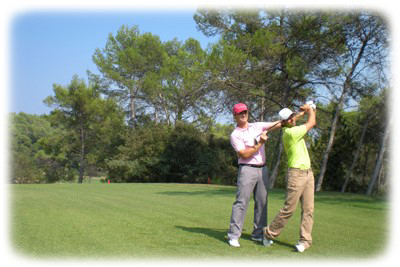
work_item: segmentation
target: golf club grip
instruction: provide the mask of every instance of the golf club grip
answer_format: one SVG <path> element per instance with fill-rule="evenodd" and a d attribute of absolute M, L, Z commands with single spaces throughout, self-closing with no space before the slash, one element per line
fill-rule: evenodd
<path fill-rule="evenodd" d="M 277 125 L 283 121 L 279 121 L 276 123 L 271 127 L 269 129 L 273 128 Z M 255 138 L 259 137 L 262 133 L 262 132 L 255 137 Z"/>
<path fill-rule="evenodd" d="M 258 137 L 263 133 L 261 131 L 261 133 L 257 135 L 254 139 L 254 142 L 257 146 L 258 142 L 256 139 Z M 271 127 L 269 129 L 273 128 L 277 125 L 283 121 L 279 121 L 276 123 Z"/>

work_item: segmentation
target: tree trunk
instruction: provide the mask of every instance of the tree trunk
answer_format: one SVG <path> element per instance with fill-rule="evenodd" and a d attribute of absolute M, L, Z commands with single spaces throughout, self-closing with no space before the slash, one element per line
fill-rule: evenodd
<path fill-rule="evenodd" d="M 80 156 L 79 176 L 79 178 L 78 183 L 82 184 L 83 183 L 84 167 L 85 169 L 84 162 L 85 144 L 84 141 L 84 133 L 83 124 L 81 121 L 80 137 L 81 141 Z"/>
<path fill-rule="evenodd" d="M 361 150 L 366 131 L 367 130 L 370 119 L 368 117 L 363 127 L 361 136 L 359 142 L 357 150 L 355 155 L 354 156 L 352 164 L 349 170 L 344 183 L 342 187 L 341 192 L 344 193 L 346 189 L 347 185 L 349 181 L 352 176 L 353 170 L 358 160 L 359 154 Z"/>
<path fill-rule="evenodd" d="M 344 100 L 344 97 L 346 93 L 346 90 L 344 90 L 337 105 L 335 109 L 334 117 L 331 124 L 331 128 L 330 135 L 326 149 L 324 153 L 320 171 L 315 191 L 320 191 L 322 186 L 323 181 L 326 170 L 330 152 L 332 148 L 334 141 L 335 134 L 338 120 L 342 104 Z"/>
<path fill-rule="evenodd" d="M 277 159 L 274 167 L 270 176 L 270 184 L 269 188 L 273 188 L 277 175 L 279 168 L 280 163 L 283 150 L 283 145 L 281 141 L 283 133 L 284 132 L 280 131 L 279 142 L 279 144 L 277 148 L 278 152 Z M 285 62 L 286 62 L 285 57 L 283 54 L 280 59 L 282 66 L 284 78 L 283 83 L 284 94 L 283 105 L 285 108 L 288 104 L 287 101 L 289 94 L 290 88 L 288 82 L 288 75 L 286 71 L 286 67 Z M 280 15 L 280 28 L 282 36 L 284 36 L 284 15 Z"/>
<path fill-rule="evenodd" d="M 262 122 L 264 121 L 265 103 L 265 99 L 263 97 L 261 100 L 261 106 L 260 117 L 259 121 Z"/>
<path fill-rule="evenodd" d="M 170 113 L 161 93 L 159 93 L 160 103 L 161 101 L 161 107 L 164 111 L 166 118 L 167 125 L 169 126 L 171 122 L 170 121 Z"/>
<path fill-rule="evenodd" d="M 165 110 L 166 116 L 167 124 L 169 127 L 171 123 L 170 118 L 170 114 L 168 109 L 166 107 Z"/>
<path fill-rule="evenodd" d="M 387 188 L 388 179 L 385 168 L 385 161 L 383 161 L 381 167 L 380 176 L 379 189 L 386 188 Z"/>
<path fill-rule="evenodd" d="M 130 106 L 131 118 L 132 124 L 135 120 L 135 104 L 134 102 L 135 98 L 134 93 L 132 88 L 130 95 Z"/>
<path fill-rule="evenodd" d="M 269 187 L 271 190 L 274 186 L 279 168 L 280 162 L 282 155 L 283 151 L 282 138 L 282 131 L 281 129 L 277 143 L 276 149 L 274 154 L 278 156 L 274 157 L 275 158 L 276 158 L 275 164 L 271 173 L 270 178 Z"/>
<path fill-rule="evenodd" d="M 179 121 L 182 121 L 183 119 L 183 113 L 185 110 L 185 104 L 181 102 L 178 104 L 177 105 L 176 110 L 177 108 L 176 114 L 176 118 L 175 123 Z"/>
<path fill-rule="evenodd" d="M 383 179 L 384 173 L 384 166 L 383 168 L 384 163 L 382 162 L 379 173 L 378 178 L 378 192 L 382 189 L 384 184 L 383 180 L 385 179 Z"/>
<path fill-rule="evenodd" d="M 155 125 L 159 124 L 158 123 L 158 110 L 159 109 L 155 108 Z"/>
<path fill-rule="evenodd" d="M 373 174 L 370 181 L 366 195 L 371 195 L 372 192 L 378 176 L 379 176 L 380 171 L 382 166 L 383 158 L 384 154 L 386 150 L 386 147 L 389 134 L 389 127 L 390 123 L 387 123 L 384 134 L 382 138 L 382 139 L 379 152 L 377 158 Z"/>
<path fill-rule="evenodd" d="M 183 113 L 181 109 L 179 109 L 177 115 L 177 121 L 182 121 L 183 115 Z"/>
<path fill-rule="evenodd" d="M 331 127 L 330 137 L 324 154 L 320 172 L 318 179 L 318 182 L 316 186 L 316 191 L 320 191 L 321 189 L 328 162 L 329 154 L 332 148 L 338 120 L 343 104 L 350 86 L 350 82 L 356 69 L 362 58 L 366 47 L 371 37 L 371 32 L 362 40 L 362 44 L 358 52 L 357 57 L 353 64 L 351 69 L 346 78 L 343 85 L 343 90 L 335 110 L 334 118 L 332 122 Z"/>
<path fill-rule="evenodd" d="M 370 154 L 370 150 L 368 146 L 367 147 L 365 151 L 364 160 L 363 177 L 362 175 L 361 185 L 363 185 L 365 180 L 366 180 L 367 173 L 369 156 Z"/>

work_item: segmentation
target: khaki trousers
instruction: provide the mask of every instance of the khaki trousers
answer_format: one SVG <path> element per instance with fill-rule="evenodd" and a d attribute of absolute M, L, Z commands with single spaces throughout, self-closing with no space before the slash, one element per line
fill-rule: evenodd
<path fill-rule="evenodd" d="M 269 239 L 274 239 L 279 235 L 290 218 L 296 209 L 299 199 L 301 202 L 302 211 L 301 215 L 300 238 L 299 243 L 301 243 L 307 248 L 312 244 L 312 238 L 311 234 L 313 225 L 314 199 L 314 178 L 312 170 L 302 170 L 294 168 L 289 168 L 288 172 L 287 193 L 285 202 L 283 207 L 276 216 L 269 226 L 265 228 L 265 236 Z"/>

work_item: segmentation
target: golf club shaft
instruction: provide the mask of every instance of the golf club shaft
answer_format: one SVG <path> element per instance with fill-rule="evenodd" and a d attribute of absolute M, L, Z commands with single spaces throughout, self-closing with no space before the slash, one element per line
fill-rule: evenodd
<path fill-rule="evenodd" d="M 257 146 L 258 143 L 257 138 L 258 137 L 262 134 L 262 132 L 254 138 L 254 142 Z M 277 125 L 282 122 L 281 120 L 276 123 L 271 127 L 268 129 L 271 129 Z"/>
<path fill-rule="evenodd" d="M 269 129 L 275 128 L 274 127 L 278 124 L 280 123 L 284 120 L 280 120 L 271 127 Z M 259 134 L 254 138 L 255 144 L 256 144 L 259 142 L 255 139 L 258 137 L 262 134 L 262 132 Z M 309 101 L 305 104 L 314 105 L 315 107 L 315 104 L 313 104 L 313 101 Z M 296 111 L 298 112 L 294 112 L 294 114 L 295 116 L 301 112 L 303 111 Z"/>
<path fill-rule="evenodd" d="M 279 121 L 273 125 L 273 126 L 268 129 L 271 129 L 275 127 L 275 126 L 282 122 L 281 120 Z M 262 133 L 261 131 L 260 135 L 259 133 L 255 138 L 259 137 Z"/>

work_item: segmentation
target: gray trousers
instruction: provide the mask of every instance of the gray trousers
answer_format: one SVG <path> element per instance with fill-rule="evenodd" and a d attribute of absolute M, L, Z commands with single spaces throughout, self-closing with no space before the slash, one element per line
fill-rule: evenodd
<path fill-rule="evenodd" d="M 268 181 L 267 169 L 266 167 L 258 168 L 247 166 L 239 166 L 239 169 L 237 181 L 237 193 L 235 202 L 233 204 L 230 222 L 230 228 L 228 232 L 228 239 L 238 239 L 241 235 L 245 219 L 246 212 L 252 192 L 254 193 L 254 199 L 255 203 L 254 208 L 254 222 L 253 226 L 252 237 L 258 238 L 262 238 L 263 234 L 263 229 L 266 225 L 267 219 L 267 195 Z"/>

